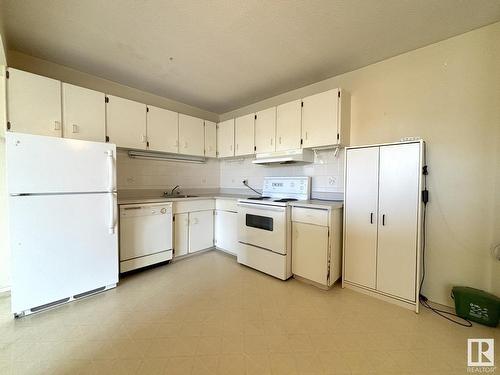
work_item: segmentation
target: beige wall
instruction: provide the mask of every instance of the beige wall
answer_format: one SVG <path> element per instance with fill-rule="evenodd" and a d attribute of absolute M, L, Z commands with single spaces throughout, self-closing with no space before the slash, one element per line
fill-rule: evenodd
<path fill-rule="evenodd" d="M 315 84 L 271 98 L 220 116 L 221 120 L 249 113 L 331 88 L 342 87 L 352 94 L 351 140 L 354 145 L 396 141 L 405 136 L 421 136 L 428 142 L 428 153 L 430 202 L 428 212 L 427 277 L 423 292 L 434 301 L 451 305 L 450 290 L 453 285 L 465 285 L 500 292 L 500 262 L 494 262 L 490 250 L 493 244 L 500 241 L 500 150 L 500 23 L 491 25 Z"/>
<path fill-rule="evenodd" d="M 155 106 L 202 118 L 206 120 L 214 121 L 218 121 L 218 115 L 214 113 L 207 111 L 182 103 L 139 90 L 114 82 L 85 73 L 60 65 L 44 60 L 27 55 L 17 51 L 10 50 L 8 53 L 8 66 L 27 71 L 63 81 L 69 83 L 92 89 L 113 95 L 122 97 Z"/>

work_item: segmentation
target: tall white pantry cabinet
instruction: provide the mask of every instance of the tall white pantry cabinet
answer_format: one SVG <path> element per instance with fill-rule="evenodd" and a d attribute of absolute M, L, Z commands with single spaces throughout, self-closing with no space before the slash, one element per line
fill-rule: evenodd
<path fill-rule="evenodd" d="M 352 288 L 413 309 L 418 312 L 418 304 L 420 269 L 422 218 L 422 172 L 424 156 L 424 141 L 411 142 L 353 147 L 346 148 L 345 171 L 343 286 Z"/>

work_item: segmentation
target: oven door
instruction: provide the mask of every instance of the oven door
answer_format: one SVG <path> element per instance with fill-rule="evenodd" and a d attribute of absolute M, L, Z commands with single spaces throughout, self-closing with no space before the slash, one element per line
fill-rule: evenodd
<path fill-rule="evenodd" d="M 238 205 L 238 241 L 245 244 L 255 246 L 282 254 L 286 254 L 286 207 L 273 206 L 260 204 L 252 204 L 240 202 Z"/>

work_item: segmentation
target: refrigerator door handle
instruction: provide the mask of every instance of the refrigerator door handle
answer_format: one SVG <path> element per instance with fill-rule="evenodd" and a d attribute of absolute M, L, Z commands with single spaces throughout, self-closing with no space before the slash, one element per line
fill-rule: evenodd
<path fill-rule="evenodd" d="M 115 208 L 115 194 L 113 193 L 109 193 L 109 225 L 108 229 L 110 234 L 114 234 L 115 232 L 116 221 Z"/>
<path fill-rule="evenodd" d="M 113 151 L 108 149 L 107 154 L 108 167 L 109 177 L 109 192 L 113 192 L 116 190 L 115 183 L 114 163 Z"/>

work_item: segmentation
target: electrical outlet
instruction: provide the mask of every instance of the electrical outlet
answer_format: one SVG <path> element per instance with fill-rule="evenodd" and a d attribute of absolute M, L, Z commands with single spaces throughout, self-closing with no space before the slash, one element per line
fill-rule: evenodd
<path fill-rule="evenodd" d="M 332 186 L 336 185 L 337 180 L 336 177 L 332 176 L 331 175 L 328 179 L 328 182 L 330 186 Z"/>

